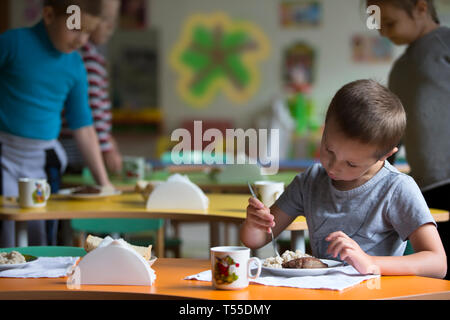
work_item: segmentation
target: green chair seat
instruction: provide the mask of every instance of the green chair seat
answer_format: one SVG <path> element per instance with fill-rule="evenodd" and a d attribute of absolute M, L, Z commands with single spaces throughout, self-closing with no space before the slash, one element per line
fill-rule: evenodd
<path fill-rule="evenodd" d="M 407 245 L 404 252 L 404 255 L 409 255 L 415 253 L 413 248 L 409 240 L 407 240 Z"/>
<path fill-rule="evenodd" d="M 0 248 L 0 252 L 7 252 L 16 251 L 22 254 L 32 255 L 38 257 L 66 257 L 70 256 L 75 257 L 81 257 L 87 254 L 84 248 L 77 247 L 57 246 L 30 246 L 28 247 L 4 248 Z"/>
<path fill-rule="evenodd" d="M 71 222 L 72 229 L 78 231 L 83 232 L 87 232 L 103 234 L 108 233 L 135 233 L 145 231 L 156 231 L 163 227 L 164 223 L 163 219 L 137 219 L 119 218 L 115 219 L 105 218 L 101 218 L 99 219 L 72 219 Z"/>

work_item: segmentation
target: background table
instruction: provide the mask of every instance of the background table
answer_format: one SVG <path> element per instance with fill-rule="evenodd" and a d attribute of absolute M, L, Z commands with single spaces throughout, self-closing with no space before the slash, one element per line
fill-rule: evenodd
<path fill-rule="evenodd" d="M 209 201 L 209 207 L 207 211 L 195 210 L 169 209 L 162 210 L 146 209 L 144 201 L 140 194 L 130 193 L 125 193 L 121 195 L 93 200 L 74 200 L 65 196 L 51 195 L 46 207 L 42 208 L 23 209 L 19 207 L 15 199 L 0 198 L 0 220 L 11 220 L 16 221 L 17 246 L 28 246 L 26 221 L 35 220 L 48 220 L 59 219 L 64 220 L 80 218 L 159 218 L 186 221 L 201 221 L 210 222 L 210 246 L 220 245 L 220 233 L 219 222 L 242 223 L 246 217 L 246 210 L 249 196 L 241 194 L 208 194 Z M 296 220 L 295 230 L 307 229 L 304 217 L 300 217 Z M 157 246 L 162 247 L 159 240 Z"/>
<path fill-rule="evenodd" d="M 183 280 L 186 276 L 195 274 L 211 268 L 209 260 L 182 259 L 158 259 L 153 266 L 157 276 L 154 286 L 110 286 L 82 285 L 80 290 L 68 289 L 66 285 L 66 278 L 48 279 L 22 279 L 0 278 L 0 299 L 83 299 L 87 300 L 98 299 L 164 299 L 185 298 L 224 300 L 314 300 L 357 300 L 380 299 L 450 299 L 450 281 L 414 276 L 381 276 L 378 288 L 367 282 L 363 282 L 351 288 L 341 291 L 303 289 L 283 287 L 275 287 L 251 284 L 248 288 L 238 291 L 214 290 L 209 282 L 190 280 Z"/>

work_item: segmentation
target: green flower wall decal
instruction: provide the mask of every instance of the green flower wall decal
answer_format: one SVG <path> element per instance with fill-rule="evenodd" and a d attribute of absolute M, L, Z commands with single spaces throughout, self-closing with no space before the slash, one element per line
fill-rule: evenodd
<path fill-rule="evenodd" d="M 260 83 L 260 75 L 258 63 L 268 56 L 269 46 L 267 39 L 258 27 L 248 22 L 233 22 L 226 14 L 218 13 L 209 15 L 195 15 L 190 17 L 186 23 L 180 40 L 174 48 L 170 58 L 171 64 L 179 74 L 178 91 L 185 101 L 195 106 L 201 107 L 206 105 L 222 90 L 232 101 L 240 103 L 248 101 L 256 92 Z"/>

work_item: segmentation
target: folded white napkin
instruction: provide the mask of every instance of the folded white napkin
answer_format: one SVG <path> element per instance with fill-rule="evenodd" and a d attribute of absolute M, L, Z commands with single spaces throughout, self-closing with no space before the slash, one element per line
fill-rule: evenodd
<path fill-rule="evenodd" d="M 362 275 L 355 269 L 349 265 L 337 268 L 337 270 L 323 275 L 312 276 L 290 277 L 275 276 L 263 270 L 258 278 L 254 280 L 250 280 L 250 282 L 270 286 L 279 286 L 300 288 L 309 289 L 343 290 L 353 286 L 365 280 L 371 279 L 379 277 L 379 275 Z M 190 280 L 211 281 L 211 270 L 207 270 L 197 274 L 185 277 L 184 280 Z M 370 286 L 375 286 L 371 282 Z"/>
<path fill-rule="evenodd" d="M 36 260 L 31 262 L 23 268 L 14 268 L 0 271 L 0 277 L 17 278 L 55 278 L 62 277 L 66 276 L 69 269 L 77 263 L 79 257 L 40 257 Z"/>

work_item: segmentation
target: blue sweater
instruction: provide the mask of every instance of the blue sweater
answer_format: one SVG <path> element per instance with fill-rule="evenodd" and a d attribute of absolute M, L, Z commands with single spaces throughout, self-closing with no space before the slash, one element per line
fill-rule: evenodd
<path fill-rule="evenodd" d="M 65 107 L 65 114 L 69 127 L 74 130 L 92 124 L 92 116 L 88 101 L 88 85 L 86 71 L 82 60 L 77 52 L 66 54 L 59 51 L 54 47 L 47 33 L 44 23 L 42 21 L 33 27 L 11 30 L 0 35 L 0 131 L 26 138 L 46 140 L 57 139 L 61 126 L 61 112 Z"/>

